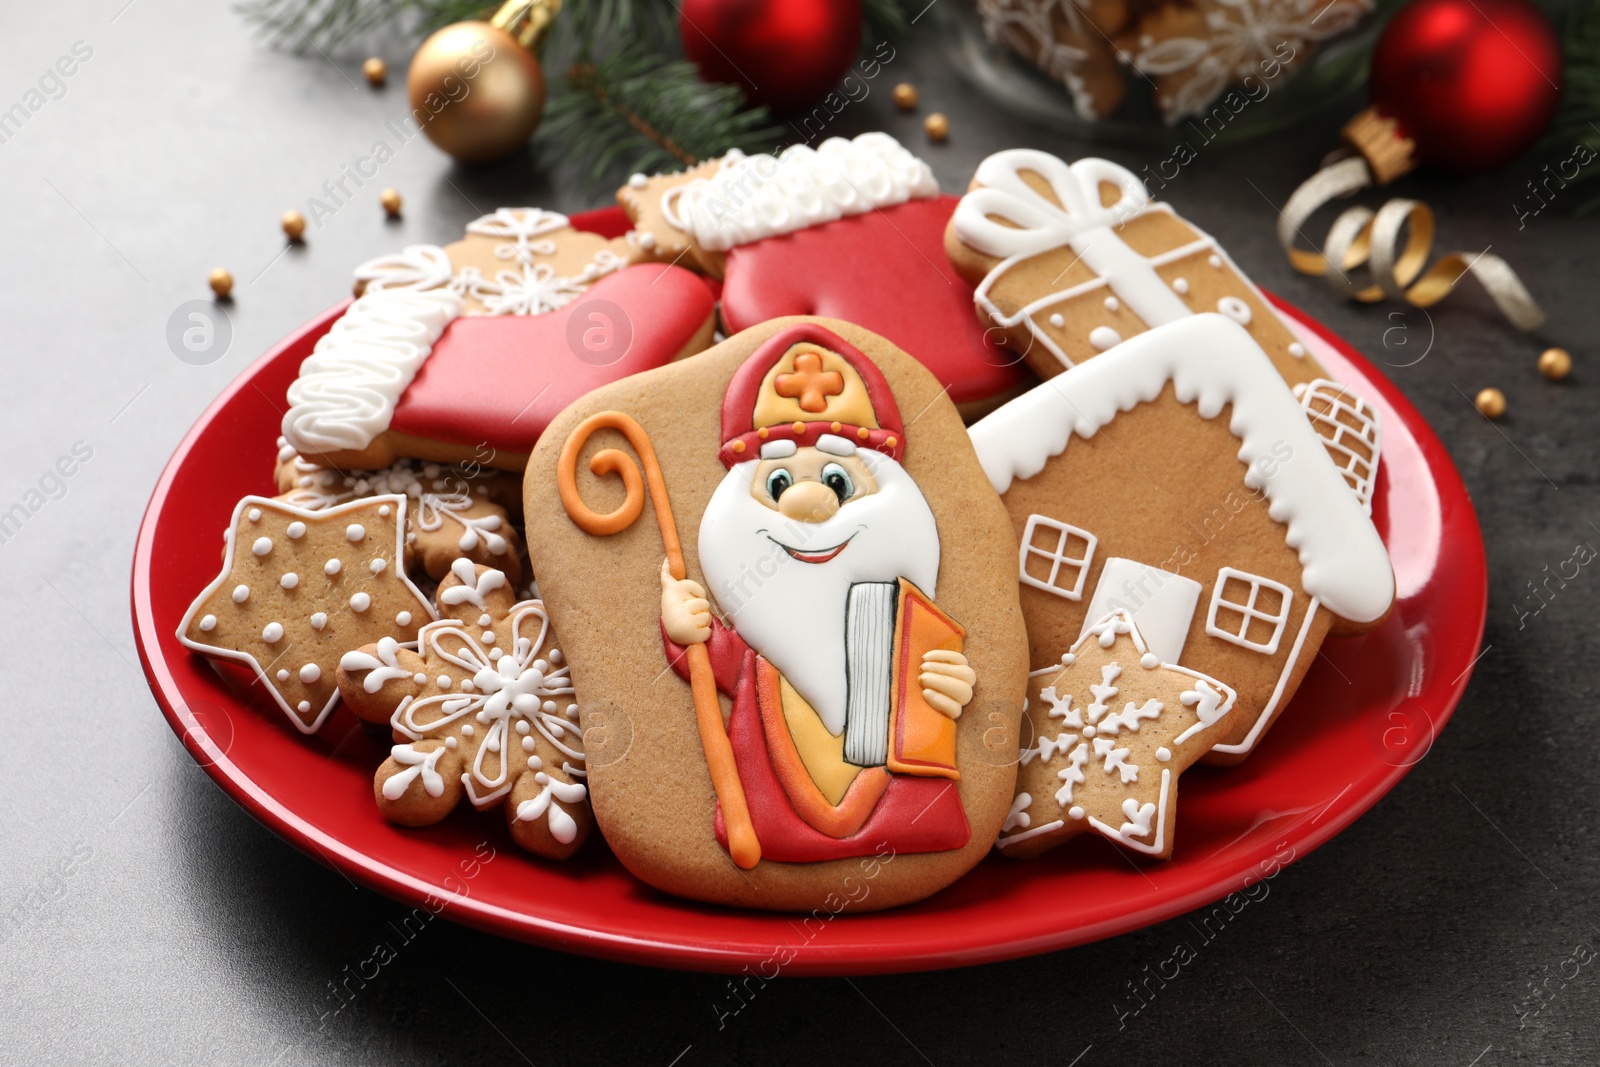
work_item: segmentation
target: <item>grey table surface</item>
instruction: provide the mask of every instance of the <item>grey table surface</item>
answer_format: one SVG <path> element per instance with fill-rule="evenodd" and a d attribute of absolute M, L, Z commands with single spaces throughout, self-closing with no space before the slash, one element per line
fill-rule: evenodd
<path fill-rule="evenodd" d="M 1398 364 L 1387 371 L 1445 440 L 1475 499 L 1488 547 L 1490 590 L 1485 652 L 1454 719 L 1408 778 L 1346 832 L 1296 863 L 1135 1015 L 1127 988 L 1192 934 L 1183 918 L 1072 951 L 964 970 L 878 978 L 777 980 L 719 1025 L 726 979 L 593 961 L 511 943 L 447 922 L 433 925 L 344 1010 L 329 1017 L 329 983 L 366 956 L 403 907 L 347 881 L 274 837 L 212 785 L 164 724 L 137 664 L 129 620 L 128 577 L 135 530 L 149 492 L 172 448 L 214 395 L 259 353 L 346 292 L 352 264 L 408 242 L 445 242 L 481 211 L 516 202 L 571 211 L 607 202 L 608 192 L 550 168 L 537 152 L 490 170 L 459 169 L 419 139 L 400 148 L 369 187 L 286 254 L 275 221 L 368 150 L 406 106 L 399 85 L 374 93 L 359 79 L 359 56 L 298 58 L 264 49 L 227 5 L 146 0 L 7 6 L 0 18 L 0 110 L 17 102 L 62 55 L 91 52 L 0 147 L 7 394 L 0 512 L 23 501 L 31 518 L 0 545 L 8 593 L 3 629 L 6 740 L 0 744 L 0 1059 L 6 1062 L 407 1063 L 811 1061 L 865 1055 L 878 1062 L 1475 1064 L 1600 1062 L 1600 857 L 1596 851 L 1595 577 L 1586 568 L 1534 615 L 1529 585 L 1583 543 L 1600 544 L 1595 423 L 1595 221 L 1571 220 L 1556 205 L 1518 227 L 1516 208 L 1534 164 L 1462 181 L 1416 176 L 1399 187 L 1434 204 L 1448 248 L 1493 249 L 1513 260 L 1551 316 L 1544 333 L 1575 352 L 1579 369 L 1562 385 L 1536 375 L 1537 340 L 1515 334 L 1471 291 L 1427 315 L 1351 306 L 1289 270 L 1273 239 L 1274 210 L 1333 142 L 1337 114 L 1246 150 L 1204 150 L 1166 193 L 1262 283 L 1309 310 L 1375 360 Z M 985 153 L 1025 143 L 1073 157 L 1095 148 L 1001 115 L 957 78 L 942 50 L 926 40 L 905 49 L 877 91 L 838 117 L 837 133 L 885 127 L 923 151 L 947 188 L 959 188 Z M 212 265 L 228 264 L 238 281 L 227 355 L 206 367 L 177 360 L 165 341 L 169 313 L 198 297 Z M 951 141 L 933 148 L 887 100 L 887 83 L 903 77 L 951 117 Z M 1467 397 L 1490 383 L 1507 391 L 1511 412 L 1496 426 L 1479 417 Z M 405 221 L 387 224 L 373 202 L 379 184 L 405 193 Z M 1165 149 L 1097 149 L 1138 169 Z M 50 472 L 76 449 L 91 456 L 59 481 Z"/>

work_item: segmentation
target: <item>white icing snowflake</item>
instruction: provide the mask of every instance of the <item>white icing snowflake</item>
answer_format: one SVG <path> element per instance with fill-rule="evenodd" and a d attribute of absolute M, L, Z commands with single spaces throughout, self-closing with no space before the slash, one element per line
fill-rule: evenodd
<path fill-rule="evenodd" d="M 473 268 L 464 269 L 458 279 L 462 292 L 477 299 L 490 315 L 536 315 L 560 309 L 582 294 L 598 279 L 626 265 L 626 260 L 607 249 L 602 249 L 577 276 L 558 275 L 548 263 L 521 263 L 519 270 L 499 270 L 492 280 Z"/>
<path fill-rule="evenodd" d="M 430 290 L 451 285 L 454 272 L 448 256 L 443 248 L 432 245 L 411 245 L 399 252 L 371 259 L 357 267 L 354 276 L 363 287 L 361 291 L 367 293 L 389 290 Z"/>
<path fill-rule="evenodd" d="M 1147 35 L 1140 38 L 1137 52 L 1129 58 L 1134 69 L 1147 76 L 1192 72 L 1192 76 L 1168 98 L 1160 102 L 1167 123 L 1203 112 L 1228 86 L 1251 74 L 1258 74 L 1266 61 L 1283 62 L 1277 49 L 1287 43 L 1297 57 L 1311 44 L 1346 32 L 1374 8 L 1371 0 L 1214 0 L 1217 6 L 1204 14 L 1209 35 L 1203 38 L 1179 37 L 1156 41 Z"/>

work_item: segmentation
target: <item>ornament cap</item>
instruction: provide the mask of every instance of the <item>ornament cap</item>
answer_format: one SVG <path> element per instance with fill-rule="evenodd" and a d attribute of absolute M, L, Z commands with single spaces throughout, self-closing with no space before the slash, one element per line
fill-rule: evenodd
<path fill-rule="evenodd" d="M 1341 140 L 1366 160 L 1376 185 L 1385 185 L 1414 169 L 1418 164 L 1415 140 L 1402 134 L 1398 120 L 1382 114 L 1375 104 L 1354 115 L 1341 129 Z"/>
<path fill-rule="evenodd" d="M 497 11 L 490 21 L 492 25 L 509 33 L 522 48 L 533 49 L 537 46 L 545 31 L 561 9 L 562 0 L 507 0 Z"/>

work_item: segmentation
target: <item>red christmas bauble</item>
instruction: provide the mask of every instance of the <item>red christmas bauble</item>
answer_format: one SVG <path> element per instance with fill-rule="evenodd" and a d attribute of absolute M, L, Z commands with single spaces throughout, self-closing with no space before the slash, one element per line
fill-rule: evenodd
<path fill-rule="evenodd" d="M 1547 17 L 1525 0 L 1414 0 L 1394 17 L 1377 42 L 1372 59 L 1370 95 L 1379 112 L 1398 121 L 1400 134 L 1415 140 L 1417 156 L 1429 164 L 1461 172 L 1483 171 L 1505 164 L 1525 152 L 1547 128 L 1558 104 L 1563 72 L 1560 43 Z"/>
<path fill-rule="evenodd" d="M 683 0 L 680 7 L 680 33 L 685 53 L 708 82 L 742 85 L 749 101 L 785 112 L 812 103 L 837 85 L 850 68 L 860 47 L 862 16 L 861 0 Z"/>

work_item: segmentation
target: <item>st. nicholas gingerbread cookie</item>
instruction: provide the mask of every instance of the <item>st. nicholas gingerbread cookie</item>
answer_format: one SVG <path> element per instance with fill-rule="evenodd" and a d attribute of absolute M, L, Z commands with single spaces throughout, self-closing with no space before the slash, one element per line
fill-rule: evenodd
<path fill-rule="evenodd" d="M 1014 562 L 1034 665 L 1049 665 L 1075 645 L 1086 628 L 1112 611 L 1127 611 L 1157 659 L 1216 678 L 1237 692 L 1237 710 L 1206 758 L 1212 762 L 1237 763 L 1253 750 L 1292 696 L 1325 636 L 1369 630 L 1385 617 L 1396 593 L 1393 574 L 1383 541 L 1272 362 L 1240 324 L 1215 313 L 1187 317 L 1145 332 L 1035 388 L 971 427 L 973 444 L 1013 523 L 1019 546 Z"/>
<path fill-rule="evenodd" d="M 554 423 L 531 460 L 524 487 L 528 540 L 546 606 L 566 645 L 586 738 L 604 737 L 587 752 L 595 817 L 617 857 L 642 880 L 674 894 L 753 907 L 807 910 L 835 897 L 856 911 L 882 908 L 927 896 L 961 875 L 990 848 L 1010 805 L 1027 662 L 1014 576 L 1015 536 L 975 457 L 957 411 L 933 376 L 889 342 L 849 323 L 783 318 L 739 333 L 688 363 L 651 372 L 588 395 Z"/>

